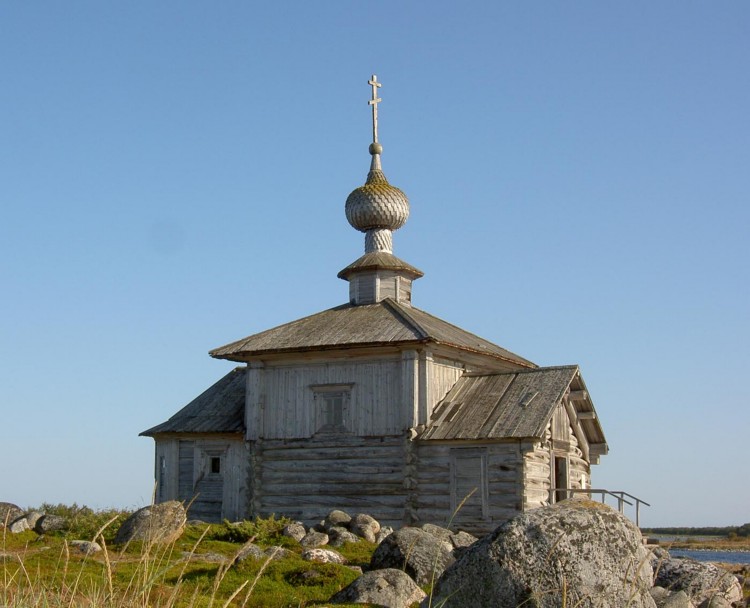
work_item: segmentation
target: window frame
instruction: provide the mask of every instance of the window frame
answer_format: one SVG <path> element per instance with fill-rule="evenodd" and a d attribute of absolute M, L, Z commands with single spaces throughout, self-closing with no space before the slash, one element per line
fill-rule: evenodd
<path fill-rule="evenodd" d="M 351 396 L 353 383 L 338 383 L 336 384 L 328 384 L 310 385 L 313 395 L 315 425 L 316 433 L 333 433 L 337 434 L 351 432 L 352 421 L 351 416 Z M 332 402 L 336 398 L 340 398 L 340 416 L 331 412 Z"/>

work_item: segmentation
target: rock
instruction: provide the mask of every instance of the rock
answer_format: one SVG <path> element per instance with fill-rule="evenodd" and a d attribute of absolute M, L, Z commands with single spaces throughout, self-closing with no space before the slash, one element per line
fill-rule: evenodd
<path fill-rule="evenodd" d="M 683 590 L 695 604 L 700 605 L 707 600 L 718 594 L 731 603 L 736 602 L 742 599 L 742 589 L 735 576 L 711 563 L 698 562 L 694 560 L 685 558 L 671 558 L 662 562 L 656 573 L 654 584 L 675 591 Z"/>
<path fill-rule="evenodd" d="M 76 551 L 85 555 L 90 555 L 102 551 L 101 547 L 98 543 L 90 541 L 80 540 L 73 540 L 69 542 L 70 547 L 74 548 Z"/>
<path fill-rule="evenodd" d="M 336 547 L 340 547 L 347 543 L 356 543 L 360 541 L 360 538 L 345 528 L 336 526 L 330 528 L 328 531 L 330 545 Z"/>
<path fill-rule="evenodd" d="M 435 586 L 432 605 L 442 605 L 446 608 L 485 606 L 535 606 L 539 608 L 560 607 L 564 589 L 567 605 L 583 608 L 655 608 L 655 603 L 650 594 L 653 573 L 639 529 L 624 516 L 608 506 L 586 499 L 572 499 L 532 510 L 515 517 L 467 549 L 461 559 L 447 569 Z"/>
<path fill-rule="evenodd" d="M 50 532 L 64 530 L 68 528 L 68 521 L 63 517 L 50 514 L 44 514 L 39 517 L 35 523 L 34 527 L 34 531 L 38 534 L 42 535 Z"/>
<path fill-rule="evenodd" d="M 351 521 L 350 526 L 350 530 L 352 525 L 361 526 L 369 526 L 372 530 L 375 535 L 379 532 L 381 527 L 378 521 L 371 516 L 363 513 L 359 513 L 354 516 Z"/>
<path fill-rule="evenodd" d="M 301 556 L 303 560 L 324 563 L 346 564 L 346 560 L 342 555 L 335 551 L 330 549 L 313 548 L 311 549 L 307 549 L 303 551 Z"/>
<path fill-rule="evenodd" d="M 394 532 L 393 528 L 389 526 L 383 526 L 379 531 L 376 536 L 376 544 L 379 544 L 387 537 Z"/>
<path fill-rule="evenodd" d="M 666 591 L 666 595 L 661 602 L 657 601 L 657 608 L 695 608 L 695 604 L 690 599 L 687 594 L 683 591 L 672 592 Z"/>
<path fill-rule="evenodd" d="M 7 529 L 13 534 L 17 534 L 26 531 L 30 530 L 31 528 L 26 517 L 20 517 L 13 521 L 12 523 L 8 524 Z"/>
<path fill-rule="evenodd" d="M 307 533 L 304 524 L 299 522 L 295 522 L 287 525 L 282 529 L 282 535 L 285 536 L 290 537 L 299 542 L 304 538 Z"/>
<path fill-rule="evenodd" d="M 350 524 L 350 531 L 357 536 L 371 543 L 376 543 L 376 535 L 372 528 L 369 524 Z"/>
<path fill-rule="evenodd" d="M 732 608 L 733 604 L 728 601 L 723 595 L 715 595 L 711 598 L 706 600 L 700 604 L 699 608 Z"/>
<path fill-rule="evenodd" d="M 405 527 L 391 534 L 383 540 L 374 552 L 371 559 L 370 568 L 374 570 L 389 568 L 402 569 L 420 585 L 431 583 L 439 577 L 447 567 L 455 561 L 452 554 L 453 546 L 448 542 L 440 539 L 419 528 Z"/>
<path fill-rule="evenodd" d="M 19 507 L 12 503 L 0 502 L 0 527 L 4 527 L 7 524 L 11 523 L 24 515 L 24 511 Z"/>
<path fill-rule="evenodd" d="M 292 556 L 293 552 L 287 549 L 280 546 L 274 546 L 265 550 L 264 554 L 268 559 L 272 561 L 286 558 Z"/>
<path fill-rule="evenodd" d="M 167 501 L 142 508 L 134 513 L 123 522 L 116 535 L 114 543 L 123 544 L 133 541 L 143 541 L 147 543 L 169 543 L 179 538 L 183 531 L 186 523 L 186 512 L 184 506 L 179 501 Z"/>
<path fill-rule="evenodd" d="M 311 530 L 299 541 L 302 546 L 308 548 L 317 547 L 322 546 L 328 544 L 329 540 L 329 536 L 325 533 Z"/>
<path fill-rule="evenodd" d="M 453 546 L 454 550 L 458 549 L 459 551 L 454 551 L 454 556 L 458 557 L 462 550 L 470 546 L 478 540 L 475 536 L 463 531 L 453 533 L 448 529 L 429 523 L 421 525 L 421 529 L 449 543 Z"/>
<path fill-rule="evenodd" d="M 28 523 L 30 529 L 34 529 L 38 520 L 44 515 L 37 511 L 32 511 L 27 513 L 25 517 Z"/>
<path fill-rule="evenodd" d="M 244 561 L 249 559 L 256 560 L 265 559 L 268 557 L 260 547 L 252 543 L 246 543 L 238 552 L 234 557 L 232 562 L 232 566 L 236 566 Z"/>
<path fill-rule="evenodd" d="M 330 601 L 334 603 L 365 603 L 392 608 L 406 608 L 423 599 L 427 596 L 408 575 L 400 569 L 385 569 L 366 572 L 345 588 L 331 597 Z"/>
<path fill-rule="evenodd" d="M 324 521 L 322 522 L 325 529 L 327 530 L 331 527 L 338 526 L 347 526 L 352 519 L 350 515 L 345 512 L 341 510 L 332 510 L 326 517 Z"/>

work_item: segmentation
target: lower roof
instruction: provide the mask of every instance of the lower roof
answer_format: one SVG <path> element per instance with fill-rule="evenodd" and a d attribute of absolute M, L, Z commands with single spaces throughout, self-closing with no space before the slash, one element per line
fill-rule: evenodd
<path fill-rule="evenodd" d="M 166 421 L 141 433 L 140 436 L 152 436 L 164 433 L 244 433 L 245 385 L 246 367 L 238 367 L 226 375 Z"/>

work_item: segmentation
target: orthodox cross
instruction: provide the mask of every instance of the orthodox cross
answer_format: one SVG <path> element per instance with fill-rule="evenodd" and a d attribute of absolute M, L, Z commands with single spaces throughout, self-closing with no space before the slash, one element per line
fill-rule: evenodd
<path fill-rule="evenodd" d="M 378 123 L 377 120 L 377 104 L 383 100 L 377 97 L 377 89 L 381 87 L 381 83 L 377 81 L 377 76 L 373 74 L 371 79 L 367 82 L 372 88 L 372 99 L 368 101 L 368 104 L 372 106 L 373 110 L 373 143 L 378 143 L 377 132 Z"/>

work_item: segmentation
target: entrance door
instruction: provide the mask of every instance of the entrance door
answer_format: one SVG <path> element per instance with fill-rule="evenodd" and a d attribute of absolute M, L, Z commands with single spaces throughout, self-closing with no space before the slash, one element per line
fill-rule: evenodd
<path fill-rule="evenodd" d="M 569 498 L 569 493 L 567 490 L 569 487 L 569 473 L 568 458 L 563 456 L 554 456 L 553 478 L 552 483 L 556 490 L 554 493 L 553 502 L 555 502 Z"/>

